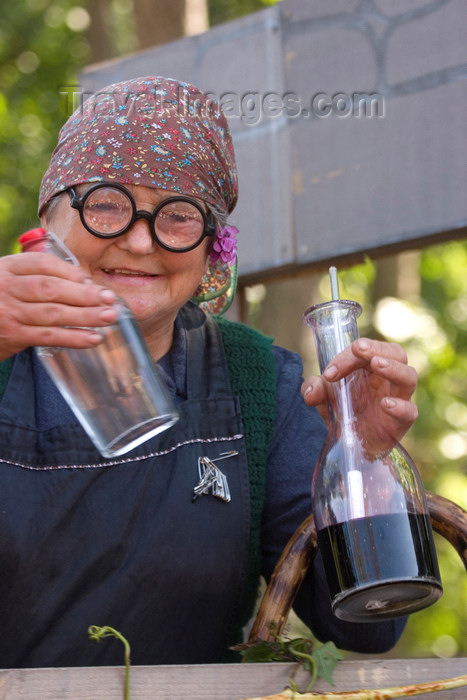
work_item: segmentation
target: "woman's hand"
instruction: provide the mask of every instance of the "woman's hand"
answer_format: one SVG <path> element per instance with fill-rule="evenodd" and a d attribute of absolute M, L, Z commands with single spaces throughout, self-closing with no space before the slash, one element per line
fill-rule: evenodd
<path fill-rule="evenodd" d="M 361 383 L 352 390 L 352 398 L 359 429 L 368 443 L 375 444 L 375 438 L 381 448 L 385 449 L 401 439 L 416 420 L 418 413 L 416 405 L 411 401 L 417 382 L 416 370 L 408 365 L 406 353 L 401 345 L 364 338 L 355 341 L 332 360 L 322 376 L 311 377 L 305 380 L 302 386 L 302 394 L 306 403 L 311 406 L 316 406 L 326 421 L 328 417 L 327 404 L 334 392 L 330 387 L 336 382 L 360 368 L 367 374 L 366 391 L 361 391 Z"/>
<path fill-rule="evenodd" d="M 80 268 L 48 254 L 34 252 L 0 257 L 0 361 L 30 346 L 61 346 L 77 348 L 93 347 L 102 339 L 92 328 L 111 324 L 116 320 L 117 312 L 112 306 L 115 296 L 113 292 L 91 282 Z"/>

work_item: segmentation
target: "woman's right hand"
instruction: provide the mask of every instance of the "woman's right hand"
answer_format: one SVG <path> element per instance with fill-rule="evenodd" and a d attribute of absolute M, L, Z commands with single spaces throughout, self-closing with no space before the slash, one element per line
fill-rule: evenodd
<path fill-rule="evenodd" d="M 117 319 L 117 312 L 113 306 L 116 297 L 112 291 L 93 283 L 80 268 L 49 254 L 38 252 L 31 252 L 0 257 L 0 361 L 5 359 L 30 346 L 60 346 L 76 348 L 85 348 L 97 345 L 102 338 L 91 328 L 110 325 Z"/>

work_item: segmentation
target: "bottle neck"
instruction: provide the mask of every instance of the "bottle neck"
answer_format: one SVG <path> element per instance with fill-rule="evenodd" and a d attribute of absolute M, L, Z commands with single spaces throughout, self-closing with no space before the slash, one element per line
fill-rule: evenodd
<path fill-rule="evenodd" d="M 341 352 L 355 340 L 359 338 L 357 319 L 361 315 L 362 308 L 357 302 L 344 300 L 336 300 L 313 306 L 304 314 L 304 322 L 311 327 L 313 331 L 321 374 L 335 356 Z"/>
<path fill-rule="evenodd" d="M 362 310 L 360 305 L 356 302 L 344 300 L 334 300 L 313 307 L 306 312 L 304 320 L 313 330 L 321 374 L 337 354 L 341 352 L 355 340 L 359 338 L 357 319 Z M 334 424 L 339 423 L 339 432 L 351 434 L 355 428 L 355 419 L 351 396 L 355 390 L 355 385 L 362 380 L 361 372 L 352 372 L 349 377 L 334 383 L 329 383 L 328 390 L 328 408 L 330 419 Z"/>

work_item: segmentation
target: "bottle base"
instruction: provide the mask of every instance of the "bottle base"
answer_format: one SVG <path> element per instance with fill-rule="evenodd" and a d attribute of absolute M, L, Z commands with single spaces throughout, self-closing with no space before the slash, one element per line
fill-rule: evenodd
<path fill-rule="evenodd" d="M 337 595 L 332 602 L 333 613 L 340 619 L 353 622 L 363 622 L 380 621 L 408 615 L 425 608 L 436 602 L 442 596 L 442 588 L 436 579 L 426 579 L 422 581 L 416 580 L 400 580 L 349 590 Z"/>

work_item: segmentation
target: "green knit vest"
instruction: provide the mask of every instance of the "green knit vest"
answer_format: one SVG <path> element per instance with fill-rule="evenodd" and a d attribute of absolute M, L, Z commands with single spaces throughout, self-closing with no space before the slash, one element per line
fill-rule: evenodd
<path fill-rule="evenodd" d="M 219 317 L 215 318 L 222 336 L 233 396 L 239 396 L 248 459 L 251 515 L 248 570 L 235 628 L 228 646 L 236 644 L 242 639 L 242 630 L 251 618 L 258 596 L 261 565 L 261 528 L 265 491 L 267 457 L 274 430 L 276 409 L 276 374 L 274 357 L 271 348 L 272 340 L 243 324 L 231 322 Z M 224 656 L 223 661 L 239 661 L 238 655 L 230 652 Z"/>
<path fill-rule="evenodd" d="M 271 348 L 272 340 L 243 324 L 229 321 L 220 317 L 214 317 L 222 337 L 233 395 L 239 397 L 248 460 L 251 519 L 247 574 L 234 630 L 228 642 L 228 647 L 240 641 L 243 628 L 251 618 L 258 597 L 261 563 L 261 523 L 265 492 L 266 466 L 267 457 L 274 430 L 276 407 L 276 375 L 274 358 Z M 0 398 L 2 397 L 12 368 L 13 358 L 0 362 Z M 223 661 L 239 661 L 238 655 L 227 651 Z"/>

